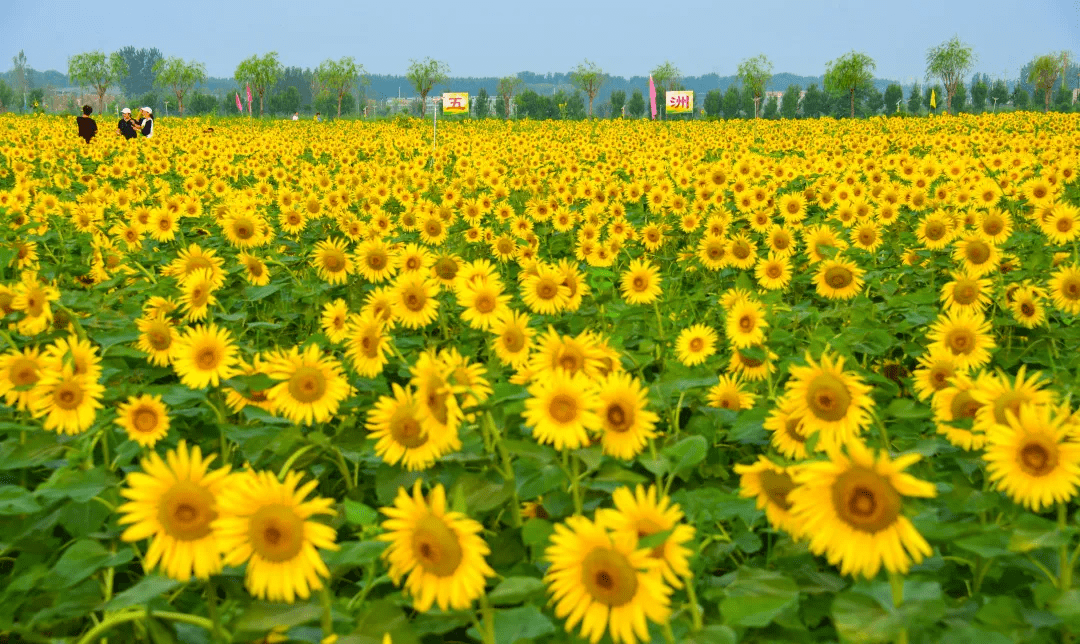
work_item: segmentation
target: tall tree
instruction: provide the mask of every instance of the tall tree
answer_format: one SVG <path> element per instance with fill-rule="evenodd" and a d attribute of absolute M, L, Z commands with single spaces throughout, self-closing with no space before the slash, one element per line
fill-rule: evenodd
<path fill-rule="evenodd" d="M 278 59 L 277 51 L 272 51 L 263 56 L 253 55 L 240 62 L 234 73 L 234 77 L 239 85 L 250 85 L 253 90 L 259 97 L 260 117 L 263 115 L 264 97 L 268 89 L 274 86 L 282 70 L 282 66 Z"/>
<path fill-rule="evenodd" d="M 953 113 L 958 113 L 966 108 L 967 96 L 967 87 L 962 83 L 957 86 L 954 96 L 953 96 L 952 100 Z"/>
<path fill-rule="evenodd" d="M 896 112 L 902 102 L 903 94 L 901 86 L 893 82 L 887 87 L 883 97 L 884 105 L 884 114 L 890 115 Z"/>
<path fill-rule="evenodd" d="M 487 118 L 490 109 L 489 98 L 486 88 L 482 87 L 477 92 L 475 107 L 476 118 L 481 119 Z"/>
<path fill-rule="evenodd" d="M 738 87 L 733 83 L 728 86 L 723 96 L 722 103 L 722 111 L 725 119 L 731 119 L 738 118 L 741 99 L 740 93 Z"/>
<path fill-rule="evenodd" d="M 714 89 L 708 91 L 704 100 L 703 107 L 706 115 L 712 117 L 720 116 L 722 104 L 722 95 L 719 89 Z"/>
<path fill-rule="evenodd" d="M 631 117 L 637 119 L 643 117 L 645 110 L 645 103 L 641 89 L 634 88 L 631 96 L 627 103 L 627 110 Z"/>
<path fill-rule="evenodd" d="M 763 53 L 754 57 L 743 60 L 738 67 L 737 74 L 741 81 L 745 101 L 745 94 L 749 93 L 753 97 L 754 113 L 754 119 L 760 115 L 761 99 L 765 91 L 766 85 L 771 77 L 773 65 Z"/>
<path fill-rule="evenodd" d="M 611 92 L 609 99 L 611 107 L 611 118 L 618 118 L 622 116 L 622 111 L 626 103 L 626 92 L 623 90 L 616 90 Z"/>
<path fill-rule="evenodd" d="M 499 78 L 496 90 L 496 92 L 502 99 L 504 107 L 504 118 L 508 119 L 511 112 L 511 101 L 514 95 L 524 84 L 521 78 L 511 76 Z"/>
<path fill-rule="evenodd" d="M 1030 101 L 1030 96 L 1026 89 L 1018 84 L 1014 88 L 1011 98 L 1013 105 L 1016 110 L 1025 110 L 1028 108 Z"/>
<path fill-rule="evenodd" d="M 30 88 L 30 71 L 27 64 L 27 59 L 22 49 L 12 60 L 15 86 L 14 89 L 19 94 L 24 110 L 26 106 L 26 96 Z"/>
<path fill-rule="evenodd" d="M 676 85 L 681 81 L 682 74 L 678 67 L 669 61 L 665 60 L 663 64 L 657 66 L 651 72 L 655 86 L 658 95 L 656 99 L 661 115 L 666 114 L 666 92 L 674 89 Z"/>
<path fill-rule="evenodd" d="M 781 116 L 786 119 L 794 119 L 797 114 L 801 97 L 801 88 L 798 84 L 793 84 L 788 86 L 783 95 L 781 100 L 780 111 Z"/>
<path fill-rule="evenodd" d="M 1050 107 L 1051 95 L 1062 67 L 1062 56 L 1058 54 L 1048 54 L 1037 57 L 1032 62 L 1027 81 L 1034 85 L 1037 91 L 1043 92 L 1045 100 L 1044 112 L 1048 112 Z"/>
<path fill-rule="evenodd" d="M 991 86 L 988 96 L 989 99 L 994 101 L 994 106 L 995 112 L 998 102 L 1003 105 L 1007 103 L 1009 99 L 1009 93 L 1005 81 L 1001 79 L 997 79 Z"/>
<path fill-rule="evenodd" d="M 568 73 L 572 85 L 582 91 L 588 98 L 588 115 L 591 119 L 593 112 L 593 102 L 601 87 L 607 79 L 606 75 L 596 63 L 586 60 Z"/>
<path fill-rule="evenodd" d="M 971 92 L 972 106 L 976 112 L 981 112 L 985 111 L 987 97 L 989 93 L 989 88 L 984 79 L 980 78 L 971 85 Z"/>
<path fill-rule="evenodd" d="M 820 90 L 816 84 L 809 85 L 803 98 L 803 116 L 807 118 L 817 118 L 827 109 L 826 104 L 827 96 Z"/>
<path fill-rule="evenodd" d="M 873 71 L 876 67 L 874 60 L 864 53 L 852 51 L 826 64 L 824 80 L 825 89 L 835 94 L 848 93 L 850 102 L 850 116 L 854 119 L 855 111 L 855 94 L 857 90 L 871 86 L 873 78 Z"/>
<path fill-rule="evenodd" d="M 204 83 L 207 78 L 205 65 L 196 61 L 186 62 L 178 57 L 170 57 L 158 61 L 153 68 L 156 86 L 171 89 L 177 98 L 180 117 L 184 115 L 184 95 L 200 83 Z"/>
<path fill-rule="evenodd" d="M 104 98 L 109 86 L 118 84 L 127 73 L 127 67 L 122 57 L 115 52 L 107 56 L 104 52 L 98 50 L 75 55 L 69 58 L 68 65 L 68 75 L 71 82 L 94 88 L 98 94 L 99 104 L 99 113 L 104 112 Z"/>
<path fill-rule="evenodd" d="M 153 89 L 155 80 L 153 66 L 165 57 L 158 48 L 143 48 L 137 49 L 130 45 L 120 49 L 117 53 L 123 58 L 128 68 L 128 73 L 121 83 L 126 96 L 133 97 L 143 94 Z"/>
<path fill-rule="evenodd" d="M 420 116 L 424 117 L 426 105 L 426 98 L 434 86 L 446 82 L 450 72 L 448 64 L 428 57 L 423 61 L 411 60 L 406 76 L 416 90 L 421 99 Z"/>
<path fill-rule="evenodd" d="M 908 111 L 914 114 L 918 114 L 921 108 L 923 99 L 918 83 L 917 82 L 912 85 L 907 104 Z"/>
<path fill-rule="evenodd" d="M 952 100 L 956 93 L 957 89 L 963 82 L 966 76 L 972 69 L 977 60 L 972 47 L 960 41 L 959 37 L 955 35 L 952 39 L 929 49 L 926 58 L 927 65 L 926 74 L 928 78 L 940 78 L 945 89 L 946 95 L 946 111 L 951 109 Z"/>
<path fill-rule="evenodd" d="M 341 106 L 343 97 L 351 92 L 358 79 L 364 76 L 365 71 L 362 65 L 356 63 L 353 57 L 346 56 L 337 61 L 330 59 L 323 61 L 316 69 L 314 75 L 320 88 L 335 97 L 337 102 L 337 118 L 341 116 Z"/>

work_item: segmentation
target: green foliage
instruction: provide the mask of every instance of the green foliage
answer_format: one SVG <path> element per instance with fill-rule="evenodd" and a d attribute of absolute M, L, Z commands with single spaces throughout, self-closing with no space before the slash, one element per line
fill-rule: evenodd
<path fill-rule="evenodd" d="M 797 115 L 801 100 L 801 87 L 798 85 L 789 85 L 785 91 L 782 98 L 780 108 L 780 114 L 783 118 L 792 119 Z"/>
<path fill-rule="evenodd" d="M 870 86 L 873 79 L 873 71 L 876 67 L 876 63 L 868 55 L 853 51 L 827 63 L 824 79 L 824 86 L 826 91 L 835 94 L 843 93 L 850 98 L 850 115 L 853 119 L 855 115 L 855 95 L 856 91 Z"/>
<path fill-rule="evenodd" d="M 980 79 L 972 84 L 971 93 L 972 107 L 977 112 L 981 112 L 986 110 L 986 103 L 989 92 L 989 87 L 985 81 Z"/>
<path fill-rule="evenodd" d="M 336 114 L 340 118 L 343 108 L 343 102 L 346 96 L 350 96 L 349 105 L 345 108 L 347 113 L 352 103 L 350 92 L 357 86 L 358 80 L 360 84 L 367 83 L 366 73 L 362 65 L 356 63 L 353 57 L 346 56 L 338 60 L 327 59 L 320 64 L 314 73 L 314 84 L 322 91 L 314 93 L 319 94 L 324 91 L 333 96 L 336 102 Z"/>
<path fill-rule="evenodd" d="M 206 81 L 207 76 L 204 64 L 195 61 L 187 62 L 178 57 L 170 57 L 157 61 L 151 69 L 155 75 L 155 86 L 165 88 L 171 88 L 177 99 L 180 117 L 184 112 L 184 95 L 197 85 Z"/>
<path fill-rule="evenodd" d="M 923 97 L 918 83 L 914 83 L 909 93 L 907 104 L 908 111 L 913 114 L 918 114 L 922 108 Z"/>
<path fill-rule="evenodd" d="M 1011 101 L 1015 109 L 1020 110 L 1027 110 L 1031 101 L 1031 97 L 1025 89 L 1017 85 L 1014 90 L 1011 96 Z"/>
<path fill-rule="evenodd" d="M 731 119 L 738 118 L 741 104 L 741 97 L 739 89 L 735 84 L 730 84 L 723 95 L 722 108 L 723 116 L 727 119 Z"/>
<path fill-rule="evenodd" d="M 301 95 L 298 88 L 290 85 L 283 91 L 278 92 L 271 95 L 268 101 L 268 109 L 271 114 L 290 116 L 299 110 L 301 105 Z M 228 113 L 229 96 L 225 98 L 226 103 L 224 112 Z M 334 101 L 331 101 L 330 106 L 336 105 Z"/>
<path fill-rule="evenodd" d="M 762 117 L 768 119 L 776 119 L 779 115 L 779 102 L 775 96 L 770 96 L 765 104 L 765 107 L 762 113 Z"/>
<path fill-rule="evenodd" d="M 129 72 L 121 81 L 125 96 L 136 96 L 152 90 L 154 86 L 155 75 L 153 71 L 154 65 L 165 57 L 158 48 L 143 48 L 137 49 L 131 45 L 120 48 L 117 52 L 124 60 Z"/>
<path fill-rule="evenodd" d="M 520 91 L 524 84 L 519 78 L 511 76 L 499 79 L 496 91 L 497 96 L 501 99 L 503 112 L 499 113 L 499 107 L 496 108 L 499 115 L 504 118 L 509 118 L 511 111 L 511 103 L 515 94 Z"/>
<path fill-rule="evenodd" d="M 593 101 L 606 80 L 606 76 L 603 71 L 597 64 L 586 59 L 583 63 L 579 63 L 568 75 L 572 85 L 582 91 L 588 98 L 588 115 L 591 119 L 593 113 Z"/>
<path fill-rule="evenodd" d="M 1042 93 L 1044 100 L 1044 111 L 1050 111 L 1051 95 L 1055 87 L 1056 81 L 1063 66 L 1063 57 L 1059 54 L 1047 54 L 1035 58 L 1030 64 L 1030 69 L 1027 81 L 1033 84 L 1038 93 Z"/>
<path fill-rule="evenodd" d="M 646 110 L 646 104 L 642 92 L 638 89 L 634 89 L 627 103 L 627 110 L 631 117 L 638 119 L 644 115 Z"/>
<path fill-rule="evenodd" d="M 958 113 L 967 109 L 967 89 L 962 83 L 958 85 L 952 98 L 952 109 L 954 113 Z"/>
<path fill-rule="evenodd" d="M 0 112 L 2 112 L 14 109 L 16 93 L 14 89 L 9 85 L 4 80 L 0 79 Z"/>
<path fill-rule="evenodd" d="M 421 61 L 411 60 L 406 76 L 420 97 L 420 117 L 424 116 L 426 109 L 426 98 L 435 86 L 445 83 L 450 73 L 450 69 L 447 63 L 429 57 Z"/>
<path fill-rule="evenodd" d="M 902 88 L 899 84 L 893 83 L 887 87 L 883 97 L 883 107 L 885 115 L 890 115 L 901 109 L 903 94 Z"/>
<path fill-rule="evenodd" d="M 942 82 L 946 91 L 945 102 L 945 109 L 950 111 L 952 100 L 967 74 L 974 68 L 977 58 L 972 47 L 960 41 L 958 35 L 939 45 L 932 47 L 927 51 L 926 60 L 926 78 L 939 78 Z"/>
<path fill-rule="evenodd" d="M 193 114 L 197 116 L 204 115 L 216 115 L 221 107 L 222 103 L 217 98 L 212 95 L 195 91 L 189 96 L 187 106 Z"/>
<path fill-rule="evenodd" d="M 259 97 L 259 116 L 263 116 L 264 108 L 264 96 L 270 88 L 274 86 L 282 70 L 282 66 L 278 59 L 277 51 L 271 51 L 263 56 L 253 55 L 239 63 L 234 73 L 234 78 L 243 91 L 249 84 L 254 95 Z"/>
<path fill-rule="evenodd" d="M 706 94 L 703 105 L 706 116 L 715 117 L 720 116 L 722 109 L 722 95 L 719 89 L 711 90 Z"/>
<path fill-rule="evenodd" d="M 744 95 L 751 95 L 754 106 L 754 119 L 760 115 L 762 98 L 767 84 L 772 74 L 773 65 L 763 53 L 754 57 L 742 60 L 738 67 L 737 74 L 742 84 L 742 91 Z"/>
<path fill-rule="evenodd" d="M 611 118 L 618 118 L 622 116 L 623 110 L 626 104 L 626 92 L 623 90 L 615 90 L 610 94 Z"/>
<path fill-rule="evenodd" d="M 489 96 L 486 88 L 481 87 L 475 98 L 475 117 L 479 119 L 487 118 L 490 110 L 489 100 Z"/>
<path fill-rule="evenodd" d="M 117 52 L 107 55 L 99 50 L 74 55 L 68 59 L 68 75 L 72 83 L 92 87 L 98 94 L 98 113 L 104 112 L 104 97 L 110 85 L 117 85 L 128 73 L 127 66 L 122 56 Z"/>

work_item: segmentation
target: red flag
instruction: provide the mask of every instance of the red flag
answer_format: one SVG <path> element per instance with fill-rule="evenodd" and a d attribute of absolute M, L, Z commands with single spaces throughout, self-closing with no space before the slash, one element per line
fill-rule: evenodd
<path fill-rule="evenodd" d="M 242 113 L 243 109 L 240 97 L 238 93 L 236 93 L 236 104 L 239 111 Z"/>
<path fill-rule="evenodd" d="M 247 97 L 246 95 L 248 105 L 250 106 L 252 102 L 252 95 L 250 85 L 246 85 L 246 91 Z"/>
<path fill-rule="evenodd" d="M 656 92 L 654 82 L 652 75 L 650 75 L 649 80 L 649 91 L 650 97 L 651 115 L 652 119 L 655 119 L 657 115 Z"/>

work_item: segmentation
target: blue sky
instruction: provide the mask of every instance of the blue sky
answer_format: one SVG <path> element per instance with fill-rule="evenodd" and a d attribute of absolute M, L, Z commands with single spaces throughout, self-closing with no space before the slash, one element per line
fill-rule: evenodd
<path fill-rule="evenodd" d="M 239 61 L 252 54 L 276 50 L 284 64 L 311 68 L 324 59 L 350 55 L 375 74 L 402 74 L 412 58 L 433 57 L 447 62 L 454 76 L 503 76 L 526 70 L 536 72 L 567 71 L 587 57 L 615 76 L 641 75 L 670 59 L 685 75 L 734 74 L 741 59 L 764 52 L 774 64 L 774 71 L 819 76 L 827 62 L 853 49 L 865 52 L 877 62 L 876 76 L 907 82 L 924 76 L 926 49 L 956 35 L 973 46 L 979 59 L 975 71 L 1014 78 L 1021 66 L 1039 54 L 1068 49 L 1080 56 L 1080 0 L 976 1 L 966 0 L 902 1 L 806 0 L 795 2 L 707 2 L 700 0 L 597 2 L 590 0 L 457 0 L 386 2 L 327 0 L 289 2 L 77 3 L 48 0 L 0 0 L 0 70 L 10 69 L 10 60 L 21 48 L 34 69 L 66 71 L 67 57 L 93 48 L 110 52 L 124 46 L 157 47 L 166 54 L 204 62 L 211 76 L 230 77 Z"/>

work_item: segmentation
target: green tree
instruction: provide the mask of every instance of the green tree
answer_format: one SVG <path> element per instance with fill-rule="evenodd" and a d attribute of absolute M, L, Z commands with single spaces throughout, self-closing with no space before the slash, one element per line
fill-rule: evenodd
<path fill-rule="evenodd" d="M 952 103 L 953 113 L 958 113 L 966 110 L 967 104 L 967 90 L 965 85 L 961 83 L 961 84 L 957 86 L 955 93 L 952 99 Z"/>
<path fill-rule="evenodd" d="M 616 118 L 621 117 L 623 109 L 626 103 L 626 92 L 623 90 L 616 90 L 611 92 L 609 99 L 611 107 L 611 117 Z"/>
<path fill-rule="evenodd" d="M 989 93 L 989 87 L 983 79 L 979 79 L 971 85 L 971 96 L 973 109 L 977 112 L 981 112 L 985 111 L 987 97 Z"/>
<path fill-rule="evenodd" d="M 318 112 L 328 116 L 334 112 L 338 104 L 339 98 L 337 94 L 325 89 L 323 89 L 313 102 L 313 108 Z M 341 114 L 351 114 L 355 106 L 355 100 L 350 93 L 346 93 L 340 100 L 340 104 Z M 273 101 L 273 97 L 271 97 L 271 104 Z"/>
<path fill-rule="evenodd" d="M 16 93 L 13 88 L 6 83 L 3 79 L 0 79 L 0 113 L 11 109 Z"/>
<path fill-rule="evenodd" d="M 656 100 L 661 117 L 666 113 L 665 105 L 666 91 L 674 90 L 676 86 L 682 78 L 682 73 L 671 61 L 666 61 L 654 68 L 651 72 L 657 93 Z"/>
<path fill-rule="evenodd" d="M 987 98 L 994 102 L 994 110 L 996 111 L 997 104 L 1005 105 L 1009 99 L 1009 95 L 1007 86 L 1004 80 L 998 79 L 992 84 Z"/>
<path fill-rule="evenodd" d="M 14 88 L 22 102 L 22 108 L 25 109 L 27 103 L 26 97 L 31 85 L 30 78 L 30 71 L 24 51 L 20 50 L 18 54 L 12 58 L 13 66 L 12 72 L 14 77 Z"/>
<path fill-rule="evenodd" d="M 207 115 L 216 114 L 221 104 L 214 96 L 196 91 L 191 94 L 188 101 L 188 108 L 196 115 Z"/>
<path fill-rule="evenodd" d="M 883 96 L 884 108 L 884 114 L 889 115 L 894 114 L 898 110 L 903 98 L 902 88 L 899 84 L 893 83 L 887 87 Z"/>
<path fill-rule="evenodd" d="M 499 79 L 496 90 L 497 95 L 502 98 L 504 108 L 503 113 L 503 118 L 509 118 L 511 102 L 515 93 L 523 86 L 523 82 L 520 78 L 512 76 L 508 76 Z"/>
<path fill-rule="evenodd" d="M 740 79 L 742 84 L 742 91 L 744 95 L 749 94 L 752 98 L 754 109 L 754 119 L 760 115 L 761 100 L 764 94 L 768 82 L 772 74 L 773 65 L 763 53 L 754 57 L 743 60 L 738 66 L 737 75 Z"/>
<path fill-rule="evenodd" d="M 1030 103 L 1030 96 L 1026 90 L 1017 83 L 1011 96 L 1011 100 L 1013 105 L 1016 110 L 1020 110 L 1022 111 L 1027 109 Z"/>
<path fill-rule="evenodd" d="M 627 110 L 631 117 L 638 119 L 644 115 L 645 109 L 645 102 L 641 90 L 635 88 L 633 91 L 631 96 L 627 103 Z"/>
<path fill-rule="evenodd" d="M 705 114 L 712 117 L 719 116 L 721 112 L 722 98 L 721 90 L 715 89 L 708 91 L 704 100 L 704 106 Z"/>
<path fill-rule="evenodd" d="M 132 97 L 153 90 L 155 80 L 154 65 L 165 57 L 158 48 L 143 48 L 137 49 L 133 46 L 126 46 L 117 51 L 124 60 L 128 68 L 128 74 L 121 82 L 125 96 Z"/>
<path fill-rule="evenodd" d="M 258 96 L 259 100 L 259 116 L 263 116 L 264 106 L 264 96 L 269 89 L 273 87 L 282 71 L 282 66 L 278 59 L 277 51 L 272 51 L 261 57 L 255 55 L 243 60 L 237 67 L 234 73 L 235 79 L 240 86 L 249 85 Z"/>
<path fill-rule="evenodd" d="M 1050 108 L 1051 96 L 1062 67 L 1063 55 L 1047 54 L 1036 58 L 1032 61 L 1027 81 L 1035 86 L 1036 90 L 1044 94 L 1044 112 L 1048 112 Z"/>
<path fill-rule="evenodd" d="M 283 91 L 279 91 L 271 95 L 267 101 L 269 113 L 283 115 L 290 115 L 298 111 L 300 107 L 302 99 L 299 89 L 295 86 L 289 85 Z"/>
<path fill-rule="evenodd" d="M 972 47 L 960 41 L 959 37 L 955 35 L 952 39 L 929 49 L 926 58 L 926 74 L 928 78 L 939 78 L 944 86 L 946 94 L 945 99 L 946 110 L 951 110 L 952 99 L 977 60 Z"/>
<path fill-rule="evenodd" d="M 794 119 L 797 114 L 799 106 L 801 93 L 801 86 L 794 84 L 788 86 L 782 96 L 780 107 L 780 113 L 783 118 L 788 119 Z"/>
<path fill-rule="evenodd" d="M 155 78 L 154 86 L 171 89 L 177 98 L 179 114 L 183 117 L 184 111 L 184 96 L 199 83 L 204 83 L 207 78 L 205 65 L 196 61 L 186 62 L 178 57 L 169 57 L 158 61 L 152 68 Z"/>
<path fill-rule="evenodd" d="M 565 102 L 566 106 L 566 117 L 575 120 L 580 120 L 585 118 L 586 114 L 584 96 L 581 91 L 575 91 L 574 94 L 568 97 Z"/>
<path fill-rule="evenodd" d="M 481 87 L 477 93 L 475 103 L 475 114 L 476 118 L 481 119 L 487 118 L 490 110 L 489 101 L 489 96 L 485 87 Z"/>
<path fill-rule="evenodd" d="M 740 110 L 742 118 L 756 118 L 756 113 L 758 109 L 758 105 L 752 92 L 744 87 L 740 93 Z"/>
<path fill-rule="evenodd" d="M 425 116 L 426 100 L 427 96 L 435 86 L 446 82 L 450 72 L 448 64 L 442 61 L 438 61 L 429 57 L 422 61 L 411 60 L 406 76 L 415 89 L 421 100 L 420 109 L 420 117 Z"/>
<path fill-rule="evenodd" d="M 859 98 L 861 103 L 865 110 L 865 115 L 870 116 L 875 115 L 884 110 L 884 98 L 882 93 L 872 85 L 861 90 L 858 94 L 862 94 Z"/>
<path fill-rule="evenodd" d="M 741 101 L 741 97 L 739 89 L 733 82 L 728 87 L 723 96 L 722 103 L 722 110 L 724 118 L 729 119 L 738 118 Z"/>
<path fill-rule="evenodd" d="M 761 116 L 766 119 L 776 119 L 779 115 L 779 103 L 775 95 L 769 97 L 765 104 L 764 109 Z"/>
<path fill-rule="evenodd" d="M 359 78 L 361 83 L 367 82 L 363 65 L 357 64 L 352 56 L 347 56 L 337 60 L 328 59 L 322 62 L 316 69 L 314 73 L 318 85 L 322 90 L 327 91 L 337 99 L 337 117 L 340 118 L 342 111 L 342 100 L 346 95 L 351 93 Z"/>
<path fill-rule="evenodd" d="M 811 84 L 807 89 L 802 102 L 802 109 L 804 118 L 815 118 L 820 116 L 826 109 L 826 95 L 820 90 L 816 84 Z"/>
<path fill-rule="evenodd" d="M 921 108 L 923 99 L 918 82 L 912 84 L 913 85 L 908 97 L 907 105 L 908 111 L 913 114 L 918 114 Z"/>
<path fill-rule="evenodd" d="M 872 84 L 873 74 L 876 64 L 869 56 L 860 52 L 853 51 L 827 63 L 824 81 L 826 91 L 836 94 L 843 93 L 848 94 L 850 102 L 850 116 L 854 119 L 855 111 L 855 92 Z"/>
<path fill-rule="evenodd" d="M 68 59 L 68 76 L 72 83 L 94 88 L 98 95 L 99 113 L 104 112 L 104 97 L 111 85 L 117 85 L 127 75 L 127 67 L 122 57 L 115 52 L 107 56 L 104 52 L 98 50 L 74 55 Z"/>
<path fill-rule="evenodd" d="M 569 72 L 568 76 L 572 85 L 582 91 L 588 98 L 588 115 L 591 119 L 593 113 L 593 102 L 601 87 L 607 79 L 606 75 L 597 64 L 587 59 Z"/>

